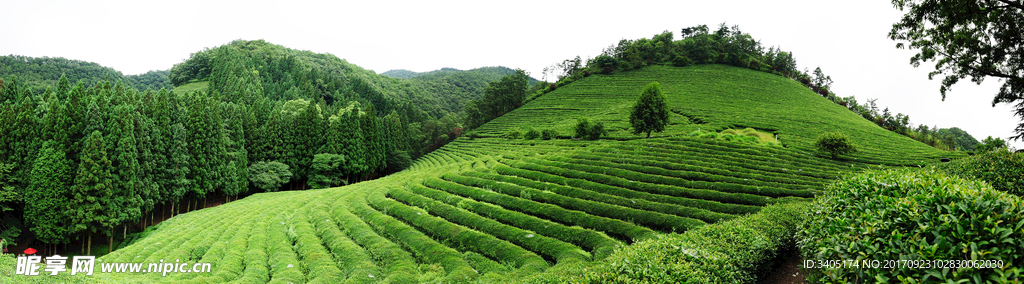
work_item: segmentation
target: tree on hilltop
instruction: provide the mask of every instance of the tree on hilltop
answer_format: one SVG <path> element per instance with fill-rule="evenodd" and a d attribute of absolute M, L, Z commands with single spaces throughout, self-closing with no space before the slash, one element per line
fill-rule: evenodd
<path fill-rule="evenodd" d="M 641 92 L 640 96 L 634 105 L 631 111 L 629 120 L 635 134 L 646 133 L 646 137 L 650 138 L 652 132 L 663 132 L 668 123 L 669 119 L 667 104 L 667 100 L 662 91 L 658 82 L 652 82 Z"/>

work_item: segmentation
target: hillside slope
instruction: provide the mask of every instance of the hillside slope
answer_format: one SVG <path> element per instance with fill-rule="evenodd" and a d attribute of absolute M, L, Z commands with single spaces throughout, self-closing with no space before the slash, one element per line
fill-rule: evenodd
<path fill-rule="evenodd" d="M 588 263 L 608 257 L 616 248 L 663 234 L 676 233 L 754 213 L 769 204 L 805 200 L 840 175 L 879 164 L 912 164 L 944 154 L 922 145 L 918 146 L 858 119 L 787 79 L 726 66 L 706 65 L 683 68 L 653 67 L 607 76 L 592 76 L 544 95 L 518 109 L 481 127 L 484 134 L 497 134 L 510 127 L 557 128 L 564 135 L 577 117 L 586 116 L 609 124 L 614 138 L 596 141 L 556 140 L 515 140 L 493 137 L 470 139 L 465 136 L 417 160 L 410 169 L 383 178 L 336 188 L 296 192 L 263 193 L 216 207 L 183 214 L 167 221 L 146 238 L 101 258 L 100 262 L 155 262 L 171 260 L 212 263 L 212 273 L 169 274 L 165 277 L 157 273 L 101 274 L 88 280 L 120 281 L 265 282 L 378 282 L 521 281 L 550 269 Z M 643 86 L 652 81 L 660 81 L 674 110 L 685 115 L 673 115 L 674 124 L 657 138 L 639 139 L 625 131 L 627 108 Z M 809 153 L 809 143 L 817 133 L 836 128 L 846 131 L 865 148 L 853 161 L 834 161 Z M 787 148 L 686 136 L 695 129 L 723 129 L 729 127 L 752 127 L 779 133 Z"/>
<path fill-rule="evenodd" d="M 730 128 L 753 128 L 777 134 L 780 141 L 786 146 L 800 151 L 811 152 L 814 141 L 821 132 L 838 131 L 848 134 L 860 147 L 861 152 L 853 155 L 853 161 L 903 165 L 915 165 L 921 162 L 933 162 L 946 155 L 959 155 L 963 154 L 940 151 L 907 137 L 886 130 L 842 107 L 815 94 L 795 81 L 767 73 L 724 65 L 698 65 L 684 68 L 656 66 L 608 75 L 596 75 L 561 88 L 538 98 L 514 112 L 498 118 L 478 130 L 484 135 L 497 136 L 514 127 L 543 129 L 551 128 L 569 136 L 577 118 L 584 117 L 605 123 L 613 138 L 636 138 L 628 129 L 628 113 L 642 88 L 653 81 L 660 82 L 672 111 L 672 123 L 664 135 L 689 133 L 698 129 L 717 131 Z"/>
<path fill-rule="evenodd" d="M 396 78 L 374 73 L 333 55 L 293 49 L 259 40 L 236 40 L 227 44 L 193 53 L 188 59 L 171 69 L 170 79 L 177 87 L 197 82 L 208 82 L 211 92 L 230 93 L 250 82 L 259 81 L 264 92 L 272 100 L 290 100 L 294 99 L 323 100 L 328 104 L 336 102 L 346 103 L 355 100 L 373 104 L 378 113 L 385 114 L 395 110 L 413 121 L 422 121 L 424 116 L 440 118 L 448 114 L 461 112 L 464 103 L 481 95 L 488 82 L 495 81 L 514 70 L 504 67 L 486 67 L 463 71 L 449 68 L 430 72 L 406 74 L 412 78 Z"/>

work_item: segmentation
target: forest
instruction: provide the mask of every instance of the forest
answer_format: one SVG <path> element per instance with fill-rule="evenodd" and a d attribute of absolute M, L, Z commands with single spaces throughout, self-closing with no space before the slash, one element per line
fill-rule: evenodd
<path fill-rule="evenodd" d="M 169 70 L 157 71 L 151 71 L 136 75 L 125 75 L 111 68 L 102 66 L 96 63 L 77 60 L 66 59 L 61 57 L 43 57 L 39 58 L 17 55 L 0 56 L 0 78 L 9 78 L 13 75 L 17 75 L 17 81 L 26 87 L 32 89 L 32 94 L 41 95 L 48 88 L 56 85 L 60 76 L 65 75 L 70 82 L 82 81 L 87 85 L 91 86 L 105 80 L 122 81 L 128 86 L 141 90 L 150 89 L 157 90 L 163 88 L 173 88 L 168 78 Z"/>
<path fill-rule="evenodd" d="M 412 160 L 446 144 L 462 133 L 458 111 L 465 102 L 481 95 L 489 82 L 516 71 L 500 67 L 425 73 L 413 79 L 396 79 L 375 74 L 333 56 L 293 50 L 261 41 L 236 41 L 217 48 L 200 51 L 172 69 L 164 80 L 177 86 L 208 81 L 207 88 L 191 92 L 172 91 L 161 84 L 141 85 L 102 68 L 69 76 L 59 68 L 36 73 L 21 71 L 0 82 L 0 120 L 7 122 L 0 126 L 0 179 L 4 224 L 0 236 L 10 243 L 28 231 L 44 244 L 66 244 L 75 240 L 89 242 L 94 234 L 112 235 L 144 228 L 156 219 L 205 207 L 205 200 L 212 195 L 231 201 L 258 192 L 334 187 L 378 177 L 407 168 Z M 25 57 L 6 57 L 31 62 L 52 62 Z M 72 61 L 62 61 L 84 66 L 99 66 Z M 59 76 L 58 80 L 44 80 L 49 76 Z M 18 68 L 34 69 L 30 63 Z M 71 208 L 58 212 L 51 208 Z"/>

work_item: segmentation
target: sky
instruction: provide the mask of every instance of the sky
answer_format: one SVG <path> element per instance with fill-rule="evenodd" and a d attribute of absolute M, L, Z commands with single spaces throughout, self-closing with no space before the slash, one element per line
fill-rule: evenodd
<path fill-rule="evenodd" d="M 766 46 L 776 46 L 793 53 L 801 70 L 819 67 L 834 80 L 832 90 L 839 96 L 855 96 L 860 103 L 876 97 L 878 105 L 910 116 L 912 124 L 962 128 L 979 140 L 989 136 L 1007 138 L 1020 120 L 1012 115 L 1010 105 L 990 105 L 1001 83 L 993 78 L 978 86 L 966 80 L 952 88 L 943 102 L 939 90 L 941 76 L 928 81 L 929 64 L 915 68 L 908 63 L 913 51 L 894 48 L 896 43 L 888 38 L 888 32 L 902 14 L 888 1 L 814 1 L 810 0 L 748 1 L 633 1 L 612 3 L 599 1 L 298 1 L 275 2 L 257 1 L 0 1 L 5 10 L 0 20 L 0 55 L 48 56 L 95 62 L 130 75 L 168 69 L 202 48 L 220 46 L 236 39 L 261 40 L 295 49 L 332 54 L 378 74 L 395 68 L 423 72 L 447 67 L 465 69 L 489 66 L 503 66 L 522 69 L 541 80 L 544 67 L 578 56 L 584 59 L 599 55 L 602 49 L 623 39 L 648 38 L 667 30 L 678 35 L 679 29 L 704 24 L 714 29 L 720 24 L 736 25 Z M 1013 148 L 1024 149 L 1023 141 L 1010 141 Z"/>

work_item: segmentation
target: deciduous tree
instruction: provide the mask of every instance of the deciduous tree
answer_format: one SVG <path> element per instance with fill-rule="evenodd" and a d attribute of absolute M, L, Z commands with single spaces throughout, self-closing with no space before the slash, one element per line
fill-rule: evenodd
<path fill-rule="evenodd" d="M 896 47 L 918 50 L 909 62 L 916 67 L 925 62 L 935 62 L 935 70 L 929 73 L 929 80 L 938 75 L 944 75 L 940 89 L 943 100 L 952 86 L 961 80 L 970 77 L 971 81 L 980 84 L 987 78 L 994 78 L 1002 81 L 1003 85 L 992 101 L 993 106 L 1000 103 L 1015 104 L 1015 115 L 1024 119 L 1024 40 L 1021 36 L 1024 25 L 1024 2 L 1017 0 L 892 0 L 893 5 L 906 13 L 901 20 L 893 25 L 888 37 L 898 42 Z M 1024 123 L 1020 123 L 1015 130 L 1017 135 L 1010 139 L 1024 140 Z"/>
<path fill-rule="evenodd" d="M 652 82 L 646 86 L 635 103 L 631 111 L 629 119 L 634 134 L 646 133 L 646 137 L 650 138 L 652 132 L 663 132 L 669 121 L 669 115 L 666 98 L 662 91 L 658 82 Z"/>

